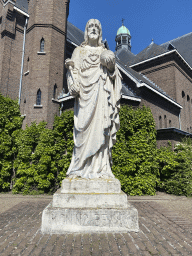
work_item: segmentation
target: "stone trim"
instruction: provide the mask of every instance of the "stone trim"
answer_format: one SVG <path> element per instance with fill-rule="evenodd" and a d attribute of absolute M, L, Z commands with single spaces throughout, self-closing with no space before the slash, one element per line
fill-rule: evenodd
<path fill-rule="evenodd" d="M 27 17 L 28 19 L 29 17 L 29 15 L 25 12 L 15 6 L 14 5 L 14 10 L 15 10 L 21 14 Z"/>
<path fill-rule="evenodd" d="M 51 28 L 55 30 L 61 34 L 65 36 L 66 36 L 66 32 L 64 31 L 63 31 L 57 27 L 51 24 L 34 24 L 29 28 L 27 29 L 27 33 L 28 33 L 33 29 L 36 27 L 38 27 Z"/>
<path fill-rule="evenodd" d="M 38 105 L 34 104 L 34 108 L 43 108 L 43 105 Z"/>
<path fill-rule="evenodd" d="M 29 74 L 29 70 L 24 73 L 25 76 Z"/>
<path fill-rule="evenodd" d="M 46 52 L 37 52 L 38 55 L 46 55 Z"/>
<path fill-rule="evenodd" d="M 76 98 L 73 96 L 68 96 L 66 97 L 60 98 L 59 100 L 53 99 L 51 100 L 53 101 L 61 103 L 65 101 L 66 101 Z"/>
<path fill-rule="evenodd" d="M 139 98 L 129 96 L 125 95 L 122 95 L 122 98 L 125 99 L 135 101 L 137 101 L 141 102 L 141 99 Z"/>

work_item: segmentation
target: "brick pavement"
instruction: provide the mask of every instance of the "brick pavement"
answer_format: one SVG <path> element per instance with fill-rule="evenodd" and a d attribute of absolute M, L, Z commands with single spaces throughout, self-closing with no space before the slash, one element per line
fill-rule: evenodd
<path fill-rule="evenodd" d="M 154 200 L 134 200 L 134 198 L 130 201 L 138 210 L 140 231 L 137 233 L 134 232 L 118 234 L 102 233 L 104 234 L 84 234 L 44 235 L 40 232 L 42 210 L 50 202 L 50 198 L 45 197 L 34 200 L 24 201 L 19 203 L 12 208 L 0 214 L 0 256 L 19 255 L 29 255 L 33 256 L 38 255 L 46 256 L 51 255 L 70 255 L 74 256 L 91 255 L 115 256 L 120 255 L 160 255 L 164 256 L 169 255 L 192 255 L 192 223 L 167 208 L 163 208 L 161 204 Z"/>

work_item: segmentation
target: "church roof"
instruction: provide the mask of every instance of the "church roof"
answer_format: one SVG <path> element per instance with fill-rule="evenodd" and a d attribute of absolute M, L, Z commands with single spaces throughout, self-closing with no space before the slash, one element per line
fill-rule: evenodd
<path fill-rule="evenodd" d="M 192 32 L 177 38 L 169 41 L 165 43 L 161 44 L 161 48 L 162 47 L 167 50 L 171 46 L 175 48 L 181 55 L 190 66 L 192 67 L 192 59 L 191 55 L 192 51 Z"/>
<path fill-rule="evenodd" d="M 163 48 L 163 47 L 158 45 L 153 42 L 152 43 L 139 53 L 137 54 L 135 59 L 134 62 L 130 63 L 128 60 L 129 65 L 131 65 L 148 59 L 152 58 L 156 56 L 164 53 L 167 52 L 167 49 Z"/>
<path fill-rule="evenodd" d="M 123 25 L 118 29 L 117 34 L 117 35 L 122 34 L 129 34 L 130 36 L 130 31 Z"/>
<path fill-rule="evenodd" d="M 80 45 L 84 40 L 84 32 L 78 28 L 68 21 L 67 22 L 67 39 L 76 44 L 76 45 Z"/>
<path fill-rule="evenodd" d="M 127 49 L 123 47 L 121 48 L 119 48 L 115 53 L 115 54 L 120 61 L 123 62 L 123 63 L 128 65 L 128 66 L 134 63 L 135 63 L 136 59 L 137 61 L 137 56 L 132 53 L 132 52 Z"/>
<path fill-rule="evenodd" d="M 15 6 L 26 13 L 28 13 L 28 0 L 16 0 L 16 2 Z"/>

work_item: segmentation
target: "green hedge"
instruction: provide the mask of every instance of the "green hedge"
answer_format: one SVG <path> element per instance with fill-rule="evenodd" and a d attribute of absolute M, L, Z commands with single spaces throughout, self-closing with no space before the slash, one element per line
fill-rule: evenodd
<path fill-rule="evenodd" d="M 178 195 L 192 196 L 192 140 L 189 138 L 185 138 L 183 142 L 179 144 L 175 147 L 174 151 L 172 151 L 171 146 L 166 148 L 165 146 L 158 150 L 156 160 L 159 164 L 160 176 L 160 181 L 158 189 L 167 193 Z"/>
<path fill-rule="evenodd" d="M 60 117 L 56 116 L 54 122 L 53 129 L 48 129 L 45 122 L 40 122 L 38 125 L 34 122 L 24 130 L 21 129 L 23 119 L 20 114 L 17 102 L 5 97 L 0 94 L 0 192 L 4 192 L 12 189 L 13 193 L 33 194 L 46 193 L 54 193 L 59 187 L 62 180 L 65 176 L 71 160 L 73 145 L 73 111 L 65 111 Z M 121 182 L 123 191 L 130 195 L 154 195 L 157 190 L 164 191 L 171 194 L 192 196 L 192 139 L 187 139 L 180 144 L 176 146 L 174 151 L 169 147 L 156 148 L 156 136 L 155 123 L 150 109 L 145 107 L 134 109 L 132 107 L 122 106 L 120 112 L 120 121 L 121 125 L 120 129 L 117 133 L 117 142 L 114 146 L 112 151 L 113 165 L 112 170 L 115 175 Z"/>
<path fill-rule="evenodd" d="M 41 122 L 37 125 L 36 123 L 32 123 L 30 127 L 27 126 L 25 130 L 21 130 L 16 141 L 18 152 L 17 158 L 14 163 L 14 167 L 16 170 L 16 177 L 14 181 L 13 193 L 17 193 L 22 192 L 23 194 L 48 193 L 53 193 L 58 189 L 62 180 L 66 176 L 66 172 L 69 166 L 72 154 L 73 146 L 73 111 L 69 111 L 62 113 L 61 117 L 55 117 L 53 129 L 48 129 L 45 122 Z"/>
<path fill-rule="evenodd" d="M 19 107 L 17 101 L 13 101 L 8 97 L 3 97 L 0 93 L 0 192 L 5 191 L 9 191 L 11 184 L 12 179 L 14 179 L 15 175 L 15 170 L 13 167 L 13 163 L 17 155 L 17 149 L 15 145 L 15 139 L 17 135 L 21 128 L 23 119 L 20 114 Z"/>
<path fill-rule="evenodd" d="M 117 134 L 117 142 L 113 148 L 112 156 L 113 158 L 113 165 L 112 169 L 114 174 L 121 182 L 122 188 L 127 194 L 132 195 L 143 195 L 145 194 L 154 195 L 156 191 L 156 184 L 159 180 L 159 174 L 158 165 L 156 161 L 154 161 L 156 154 L 156 136 L 155 123 L 150 109 L 145 107 L 141 108 L 134 109 L 128 106 L 122 106 L 120 112 L 120 129 Z"/>

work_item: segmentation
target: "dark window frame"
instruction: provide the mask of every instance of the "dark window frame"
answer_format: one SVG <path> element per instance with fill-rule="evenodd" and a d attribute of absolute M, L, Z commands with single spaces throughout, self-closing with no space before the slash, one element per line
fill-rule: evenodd
<path fill-rule="evenodd" d="M 42 94 L 40 89 L 38 89 L 36 99 L 36 104 L 37 106 L 41 105 L 41 96 Z"/>

